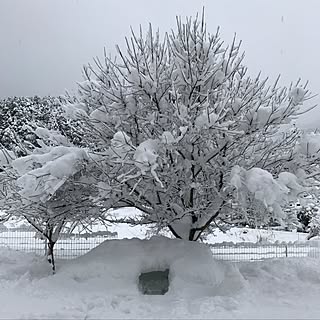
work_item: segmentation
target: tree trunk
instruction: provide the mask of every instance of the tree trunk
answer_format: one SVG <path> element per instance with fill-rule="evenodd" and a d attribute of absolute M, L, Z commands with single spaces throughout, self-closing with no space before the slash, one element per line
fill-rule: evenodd
<path fill-rule="evenodd" d="M 197 241 L 199 238 L 203 230 L 198 230 L 194 228 L 190 228 L 189 230 L 184 230 L 186 231 L 182 233 L 178 231 L 179 229 L 179 227 L 171 225 L 168 226 L 168 227 L 171 232 L 174 236 L 175 237 L 179 239 L 182 239 L 190 241 Z"/>
<path fill-rule="evenodd" d="M 50 264 L 51 265 L 53 274 L 55 274 L 56 269 L 55 268 L 55 264 L 54 253 L 53 249 L 54 249 L 55 242 L 54 242 L 50 240 L 49 239 L 47 244 L 48 246 L 47 255 L 47 259 Z"/>
<path fill-rule="evenodd" d="M 179 221 L 177 221 L 173 224 L 169 225 L 169 229 L 176 238 L 183 239 L 191 241 L 198 241 L 202 233 L 209 228 L 210 225 L 219 214 L 225 202 L 225 200 L 223 200 L 218 209 L 210 216 L 206 222 L 204 222 L 202 226 L 193 227 L 193 226 L 197 221 L 197 217 L 193 216 L 192 217 L 192 223 L 188 225 L 182 221 L 184 220 L 180 220 L 181 225 L 179 227 Z"/>
<path fill-rule="evenodd" d="M 191 241 L 196 241 L 195 234 L 196 234 L 196 230 L 192 229 L 189 231 L 189 236 L 188 240 Z"/>

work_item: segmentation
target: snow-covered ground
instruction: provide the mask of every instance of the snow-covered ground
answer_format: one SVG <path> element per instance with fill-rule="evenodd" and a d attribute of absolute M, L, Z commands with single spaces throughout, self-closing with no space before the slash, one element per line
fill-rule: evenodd
<path fill-rule="evenodd" d="M 150 240 L 109 240 L 86 255 L 73 260 L 59 260 L 57 275 L 51 275 L 49 266 L 44 259 L 34 255 L 0 248 L 0 318 L 5 319 L 55 319 L 140 318 L 251 318 L 320 318 L 320 260 L 311 258 L 270 260 L 252 263 L 248 262 L 234 263 L 214 260 L 207 248 L 200 244 L 160 238 Z M 153 270 L 170 267 L 170 285 L 168 293 L 163 296 L 145 296 L 139 293 L 137 283 L 140 272 Z"/>

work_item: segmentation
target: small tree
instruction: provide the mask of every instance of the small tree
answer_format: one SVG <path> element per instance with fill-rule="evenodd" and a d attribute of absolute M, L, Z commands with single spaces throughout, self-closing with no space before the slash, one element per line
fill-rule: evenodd
<path fill-rule="evenodd" d="M 71 175 L 65 174 L 65 166 L 58 166 L 59 158 L 66 156 L 67 150 L 69 155 L 76 150 L 75 145 L 85 145 L 79 121 L 75 121 L 66 119 L 61 105 L 62 98 L 44 97 L 18 97 L 8 98 L 0 101 L 0 208 L 5 210 L 6 217 L 13 215 L 27 220 L 48 242 L 48 259 L 55 271 L 53 248 L 66 223 L 88 219 L 91 209 L 88 205 L 89 196 L 83 185 L 77 185 L 74 181 L 79 180 L 82 172 L 71 171 Z M 42 167 L 49 160 L 58 167 L 50 166 Z M 49 178 L 50 182 L 44 183 L 43 177 Z M 50 184 L 61 183 L 48 189 Z M 54 177 L 54 170 L 59 177 Z"/>
<path fill-rule="evenodd" d="M 91 197 L 94 193 L 87 177 L 83 165 L 88 159 L 85 150 L 74 146 L 63 136 L 57 132 L 47 130 L 43 128 L 36 128 L 37 137 L 43 136 L 36 141 L 42 146 L 36 149 L 28 156 L 15 158 L 12 152 L 2 150 L 2 162 L 0 162 L 0 188 L 1 192 L 0 205 L 7 214 L 25 218 L 47 241 L 48 246 L 47 255 L 48 259 L 54 273 L 55 271 L 54 246 L 66 224 L 88 220 L 101 214 L 99 208 L 93 204 Z"/>
<path fill-rule="evenodd" d="M 162 227 L 168 227 L 176 237 L 196 241 L 210 225 L 226 221 L 253 220 L 265 222 L 271 219 L 282 222 L 286 219 L 282 206 L 292 197 L 296 197 L 302 189 L 298 177 L 293 174 L 299 162 L 296 156 L 296 147 L 300 132 L 289 123 L 300 114 L 300 107 L 310 96 L 306 86 L 299 81 L 287 88 L 278 86 L 278 80 L 272 85 L 268 85 L 268 79 L 250 78 L 243 63 L 244 55 L 240 53 L 240 44 L 234 39 L 230 46 L 225 48 L 219 36 L 219 30 L 214 34 L 208 34 L 203 16 L 202 19 L 188 19 L 184 24 L 178 17 L 177 28 L 161 40 L 159 32 L 154 33 L 151 26 L 146 36 L 132 32 L 132 37 L 126 40 L 126 51 L 119 49 L 117 59 L 105 58 L 103 62 L 96 58 L 96 67 L 89 66 L 84 69 L 85 81 L 79 86 L 79 102 L 67 105 L 68 115 L 80 118 L 85 122 L 86 137 L 90 135 L 94 153 L 99 152 L 100 175 L 96 177 L 96 184 L 100 190 L 100 199 L 108 207 L 132 206 L 141 210 L 142 215 L 136 223 L 155 223 Z M 263 206 L 265 210 L 247 210 L 249 203 Z M 248 202 L 249 197 L 255 201 Z"/>
<path fill-rule="evenodd" d="M 93 203 L 91 197 L 94 193 L 83 170 L 79 166 L 69 165 L 74 168 L 79 169 L 75 172 L 62 173 L 62 161 L 67 167 L 70 163 L 70 152 L 67 157 L 65 153 L 52 160 L 49 166 L 44 164 L 34 155 L 32 155 L 34 164 L 40 165 L 34 169 L 30 169 L 24 173 L 22 172 L 31 156 L 27 156 L 13 161 L 12 168 L 9 173 L 14 176 L 9 180 L 5 181 L 7 190 L 5 200 L 2 204 L 5 211 L 9 214 L 26 219 L 34 228 L 40 234 L 47 240 L 48 249 L 46 253 L 49 262 L 52 266 L 53 273 L 55 272 L 54 247 L 61 233 L 64 229 L 67 223 L 72 223 L 90 221 L 99 218 L 101 211 L 98 206 Z M 8 168 L 5 173 L 8 180 Z M 53 149 L 56 155 L 58 150 Z"/>

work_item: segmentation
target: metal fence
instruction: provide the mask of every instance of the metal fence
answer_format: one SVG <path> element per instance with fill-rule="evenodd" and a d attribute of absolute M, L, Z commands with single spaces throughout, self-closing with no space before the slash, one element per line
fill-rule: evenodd
<path fill-rule="evenodd" d="M 320 244 L 316 241 L 301 243 L 294 243 L 256 244 L 252 243 L 230 244 L 209 244 L 211 251 L 216 259 L 232 261 L 255 261 L 273 258 L 308 257 L 320 258 Z M 64 238 L 58 240 L 55 246 L 55 254 L 57 258 L 66 259 L 71 259 L 83 255 L 104 241 L 111 238 L 107 236 L 97 236 L 93 237 L 74 234 L 72 236 Z M 27 252 L 33 252 L 40 255 L 44 255 L 46 248 L 46 241 L 39 238 L 35 232 L 29 231 L 6 231 L 0 233 L 0 247 L 7 247 L 15 250 L 19 250 Z"/>
<path fill-rule="evenodd" d="M 80 234 L 75 234 L 70 237 L 59 239 L 56 244 L 54 249 L 55 257 L 63 259 L 71 259 L 82 255 L 94 248 L 107 239 L 111 239 L 103 236 L 88 237 L 84 237 Z M 36 232 L 28 231 L 7 231 L 0 233 L 0 247 L 7 247 L 15 250 L 19 250 L 27 252 L 32 252 L 40 255 L 44 255 L 46 251 L 46 240 L 42 239 L 38 237 Z"/>
<path fill-rule="evenodd" d="M 301 258 L 305 257 L 320 258 L 320 250 L 319 243 L 315 242 L 306 242 L 304 243 L 291 243 L 259 244 L 250 243 L 236 244 L 221 245 L 221 244 L 210 245 L 211 250 L 213 254 L 216 259 L 234 261 L 238 262 L 241 261 L 257 261 L 266 259 L 279 258 L 290 258 L 297 257 Z"/>

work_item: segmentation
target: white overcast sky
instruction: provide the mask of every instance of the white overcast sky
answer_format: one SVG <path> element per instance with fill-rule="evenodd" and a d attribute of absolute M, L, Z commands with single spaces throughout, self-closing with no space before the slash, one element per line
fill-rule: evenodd
<path fill-rule="evenodd" d="M 316 93 L 320 92 L 320 0 L 166 0 L 0 0 L 0 98 L 9 96 L 54 95 L 63 94 L 66 89 L 70 91 L 75 90 L 77 81 L 81 81 L 82 65 L 92 61 L 93 56 L 102 56 L 104 46 L 112 53 L 116 44 L 123 44 L 123 37 L 129 34 L 130 24 L 135 30 L 141 25 L 146 29 L 149 22 L 164 32 L 175 26 L 175 15 L 187 16 L 194 15 L 205 6 L 208 29 L 213 32 L 220 26 L 223 39 L 227 43 L 231 42 L 234 32 L 243 40 L 243 48 L 246 53 L 246 64 L 253 76 L 260 70 L 274 80 L 278 74 L 282 74 L 282 85 L 300 77 L 310 81 L 310 89 Z M 302 118 L 302 126 L 320 127 L 320 106 Z M 320 98 L 316 97 L 313 102 L 320 104 Z"/>

